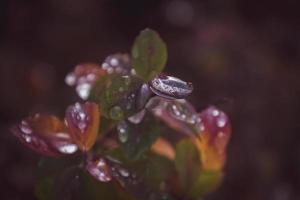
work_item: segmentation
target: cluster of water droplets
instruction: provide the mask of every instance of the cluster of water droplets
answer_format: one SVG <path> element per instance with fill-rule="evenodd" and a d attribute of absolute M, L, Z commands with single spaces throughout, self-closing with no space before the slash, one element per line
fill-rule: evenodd
<path fill-rule="evenodd" d="M 95 160 L 91 160 L 87 161 L 85 168 L 93 177 L 102 182 L 108 182 L 112 180 L 112 178 L 110 170 L 108 165 L 105 159 L 101 158 Z"/>
<path fill-rule="evenodd" d="M 98 65 L 94 64 L 81 64 L 77 66 L 76 66 L 74 71 L 69 73 L 66 77 L 65 80 L 66 84 L 70 86 L 75 86 L 76 90 L 77 93 L 80 98 L 84 100 L 87 100 L 90 94 L 91 89 L 94 84 L 98 79 L 98 78 L 104 74 L 104 71 Z"/>
<path fill-rule="evenodd" d="M 128 54 L 115 54 L 108 56 L 102 64 L 102 69 L 105 70 L 108 74 L 112 74 L 114 73 L 124 75 L 130 74 L 131 70 L 130 62 L 130 58 Z"/>
<path fill-rule="evenodd" d="M 114 159 L 107 158 L 109 159 L 107 160 L 109 164 L 111 172 L 111 176 L 116 180 L 118 181 L 121 186 L 125 188 L 130 187 L 137 184 L 138 183 L 137 179 L 137 175 L 135 173 L 131 172 L 123 166 L 122 167 L 122 163 L 119 162 Z"/>
<path fill-rule="evenodd" d="M 13 132 L 21 141 L 34 150 L 38 151 L 45 154 L 52 154 L 51 149 L 47 143 L 41 138 L 37 135 L 36 135 L 35 131 L 31 125 L 29 124 L 27 120 L 22 120 L 20 124 L 16 127 L 12 129 Z"/>
<path fill-rule="evenodd" d="M 80 103 L 75 103 L 75 105 L 71 106 L 69 106 L 66 112 L 66 115 L 71 122 L 73 126 L 74 126 L 81 132 L 79 133 L 83 133 L 85 132 L 90 120 L 90 118 L 88 115 L 88 114 L 84 108 Z"/>
<path fill-rule="evenodd" d="M 199 114 L 200 118 L 202 119 L 202 123 L 211 135 L 211 136 L 214 140 L 215 137 L 222 138 L 225 136 L 226 136 L 231 133 L 230 127 L 229 120 L 226 114 L 217 108 L 213 106 L 210 106 Z"/>
<path fill-rule="evenodd" d="M 177 100 L 168 100 L 164 98 L 158 97 L 153 97 L 146 106 L 147 110 L 151 111 L 156 117 L 162 120 L 170 127 L 180 132 L 190 135 L 192 135 L 200 133 L 204 127 L 201 122 L 201 119 L 192 105 L 187 101 L 183 99 Z"/>
<path fill-rule="evenodd" d="M 12 131 L 19 139 L 29 147 L 38 152 L 47 155 L 71 154 L 76 152 L 78 148 L 76 144 L 73 144 L 71 139 L 68 133 L 61 132 L 57 132 L 51 127 L 40 127 L 39 123 L 40 115 L 36 114 L 34 117 L 30 117 L 26 119 L 21 121 L 18 125 L 13 128 Z M 46 128 L 48 130 L 42 130 Z"/>
<path fill-rule="evenodd" d="M 117 126 L 118 138 L 121 143 L 124 143 L 128 141 L 129 134 L 128 131 L 129 131 L 128 128 L 128 123 L 124 120 L 120 122 L 119 123 Z"/>

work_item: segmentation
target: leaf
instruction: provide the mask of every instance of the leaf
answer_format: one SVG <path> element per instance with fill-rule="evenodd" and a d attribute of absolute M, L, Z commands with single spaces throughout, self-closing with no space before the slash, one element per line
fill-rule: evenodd
<path fill-rule="evenodd" d="M 100 157 L 101 158 L 93 158 L 93 160 L 90 160 L 86 161 L 85 168 L 89 174 L 99 181 L 104 182 L 108 182 L 112 180 L 111 173 L 111 172 L 107 163 L 105 159 Z"/>
<path fill-rule="evenodd" d="M 216 189 L 219 185 L 222 179 L 222 172 L 220 171 L 203 171 L 198 178 L 191 188 L 190 192 L 189 193 L 191 197 L 196 198 L 203 196 L 211 192 Z"/>
<path fill-rule="evenodd" d="M 121 198 L 118 198 L 119 193 L 113 183 L 106 183 L 98 181 L 93 177 L 88 174 L 87 172 L 83 171 L 81 175 L 81 179 L 80 179 L 82 183 L 81 191 L 84 195 L 84 197 L 83 199 L 93 200 L 106 199 L 108 200 L 113 199 L 119 200 L 123 199 Z M 123 198 L 124 199 L 124 200 L 127 198 Z"/>
<path fill-rule="evenodd" d="M 222 170 L 226 160 L 226 147 L 230 138 L 231 134 L 231 125 L 229 119 L 226 114 L 214 106 L 210 106 L 199 114 L 201 120 L 201 124 L 202 130 L 198 133 L 200 139 L 195 140 L 195 145 L 196 144 L 201 154 L 201 159 L 204 170 L 211 170 L 215 171 Z"/>
<path fill-rule="evenodd" d="M 54 116 L 50 115 L 35 114 L 34 116 L 26 118 L 16 125 L 11 130 L 16 137 L 24 144 L 33 150 L 43 155 L 50 156 L 58 156 L 66 154 L 71 154 L 77 151 L 77 146 L 73 142 L 64 123 Z"/>
<path fill-rule="evenodd" d="M 167 59 L 167 48 L 164 42 L 156 32 L 150 29 L 144 29 L 140 34 L 135 40 L 133 45 L 131 55 L 132 53 L 132 61 L 133 67 L 138 75 L 146 81 L 149 81 L 162 71 L 165 66 Z"/>
<path fill-rule="evenodd" d="M 74 156 L 69 156 L 68 159 L 64 159 L 42 158 L 40 161 L 38 166 L 37 173 L 35 188 L 35 195 L 41 200 L 64 199 L 71 199 L 70 195 L 74 195 L 76 190 L 78 187 L 78 182 L 77 178 L 79 171 L 78 173 L 79 168 L 78 168 L 80 161 L 76 155 Z"/>
<path fill-rule="evenodd" d="M 185 195 L 188 195 L 189 191 L 191 187 L 196 181 L 199 176 L 201 167 L 201 163 L 200 162 L 197 148 L 194 146 L 193 142 L 189 139 L 184 139 L 179 142 L 176 146 L 176 152 L 175 163 L 176 169 L 178 173 L 180 185 Z"/>
<path fill-rule="evenodd" d="M 136 160 L 140 158 L 143 154 L 149 150 L 151 146 L 163 131 L 163 127 L 161 126 L 160 122 L 156 120 L 150 115 L 146 113 L 146 115 L 142 121 L 138 124 L 133 124 L 127 121 L 120 122 L 125 126 L 122 127 L 118 126 L 118 132 L 120 145 L 128 159 L 132 160 Z"/>
<path fill-rule="evenodd" d="M 81 104 L 77 103 L 68 107 L 66 111 L 66 120 L 68 128 L 69 128 L 70 134 L 73 140 L 78 146 L 81 150 L 85 152 L 91 149 L 94 144 L 96 140 L 99 128 L 100 118 L 100 111 L 98 105 L 94 103 L 88 102 L 84 103 L 86 104 Z"/>
<path fill-rule="evenodd" d="M 140 79 L 131 76 L 111 75 L 99 80 L 96 84 L 92 91 L 91 100 L 101 105 L 102 113 L 105 117 L 115 120 L 121 120 L 128 116 L 132 115 L 138 111 L 138 104 L 137 99 L 142 82 Z"/>

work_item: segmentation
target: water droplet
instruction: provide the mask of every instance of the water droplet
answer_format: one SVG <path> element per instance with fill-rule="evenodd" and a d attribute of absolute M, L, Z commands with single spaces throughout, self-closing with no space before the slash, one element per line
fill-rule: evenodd
<path fill-rule="evenodd" d="M 138 124 L 142 121 L 145 115 L 146 111 L 144 108 L 143 110 L 142 110 L 134 115 L 128 118 L 128 121 L 132 122 L 130 123 Z"/>
<path fill-rule="evenodd" d="M 115 120 L 119 120 L 123 118 L 123 112 L 120 106 L 115 106 L 111 108 L 109 112 L 109 114 L 110 118 Z"/>
<path fill-rule="evenodd" d="M 119 92 L 123 92 L 124 90 L 123 86 L 122 88 L 121 86 L 119 89 Z"/>
<path fill-rule="evenodd" d="M 135 69 L 131 69 L 131 75 L 136 75 L 136 73 Z"/>
<path fill-rule="evenodd" d="M 76 75 L 74 73 L 70 73 L 66 76 L 65 81 L 65 83 L 70 86 L 74 86 L 76 82 Z"/>
<path fill-rule="evenodd" d="M 72 154 L 76 152 L 78 148 L 78 146 L 74 144 L 67 144 L 63 145 L 59 147 L 58 146 L 58 150 L 62 153 L 67 154 Z"/>
<path fill-rule="evenodd" d="M 213 109 L 212 111 L 212 115 L 216 117 L 221 113 L 216 109 Z"/>
<path fill-rule="evenodd" d="M 23 120 L 19 126 L 19 127 L 23 133 L 27 134 L 31 134 L 32 132 L 32 130 L 27 122 Z"/>
<path fill-rule="evenodd" d="M 125 169 L 121 168 L 118 169 L 120 170 L 118 170 L 121 176 L 125 177 L 129 177 L 130 173 Z"/>
<path fill-rule="evenodd" d="M 31 136 L 25 135 L 23 135 L 24 138 L 27 143 L 31 143 L 32 139 Z"/>
<path fill-rule="evenodd" d="M 120 141 L 120 142 L 124 143 L 127 142 L 128 138 L 128 126 L 126 122 L 124 121 L 123 121 L 119 123 L 117 127 L 118 133 L 118 137 Z"/>
<path fill-rule="evenodd" d="M 72 117 L 71 119 L 74 125 L 79 129 L 81 133 L 84 133 L 88 124 L 88 120 L 87 115 L 85 112 L 84 107 L 79 103 L 75 103 L 74 106 L 70 106 L 68 110 L 68 111 Z"/>
<path fill-rule="evenodd" d="M 225 126 L 227 122 L 227 118 L 225 117 L 223 113 L 217 118 L 217 126 L 221 128 Z"/>
<path fill-rule="evenodd" d="M 77 93 L 81 99 L 86 100 L 87 100 L 90 94 L 91 86 L 91 84 L 87 83 L 83 83 L 78 85 L 77 84 L 76 91 Z"/>
<path fill-rule="evenodd" d="M 156 95 L 171 99 L 182 99 L 190 95 L 193 90 L 193 87 L 191 83 L 185 82 L 175 77 L 168 76 L 162 75 L 158 75 L 151 81 L 150 82 L 150 88 Z"/>
<path fill-rule="evenodd" d="M 93 177 L 102 182 L 107 182 L 111 181 L 112 178 L 110 174 L 109 167 L 107 165 L 106 161 L 102 158 L 100 158 L 100 159 L 92 161 L 88 161 L 85 167 L 86 169 Z"/>

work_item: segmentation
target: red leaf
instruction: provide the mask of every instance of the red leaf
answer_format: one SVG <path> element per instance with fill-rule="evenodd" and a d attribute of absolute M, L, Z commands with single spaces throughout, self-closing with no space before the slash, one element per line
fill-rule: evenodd
<path fill-rule="evenodd" d="M 15 136 L 28 147 L 41 154 L 49 156 L 58 156 L 64 154 L 69 154 L 73 153 L 77 150 L 77 146 L 72 142 L 66 127 L 64 123 L 54 116 L 50 115 L 45 115 L 37 114 L 32 117 L 29 117 L 23 120 L 17 125 L 12 128 L 12 131 Z"/>
<path fill-rule="evenodd" d="M 84 104 L 77 103 L 68 107 L 66 111 L 66 117 L 65 119 L 70 132 L 70 135 L 74 141 L 82 151 L 87 151 L 91 149 L 94 144 L 95 143 L 98 132 L 100 120 L 100 113 L 98 105 L 94 103 L 87 102 Z"/>
<path fill-rule="evenodd" d="M 225 162 L 226 158 L 226 147 L 230 137 L 231 133 L 231 125 L 229 120 L 226 114 L 220 110 L 213 106 L 210 106 L 199 114 L 201 120 L 201 124 L 202 130 L 199 134 L 200 140 L 196 143 L 199 149 L 201 154 L 201 158 L 204 168 L 217 170 L 222 168 Z"/>

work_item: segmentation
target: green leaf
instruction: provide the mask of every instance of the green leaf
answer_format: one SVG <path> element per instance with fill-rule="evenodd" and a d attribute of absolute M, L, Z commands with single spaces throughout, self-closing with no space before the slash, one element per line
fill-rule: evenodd
<path fill-rule="evenodd" d="M 135 40 L 132 49 L 132 61 L 133 67 L 136 71 L 137 75 L 138 75 L 146 81 L 149 81 L 162 71 L 166 64 L 167 60 L 167 48 L 165 43 L 160 37 L 157 32 L 150 29 L 144 29 L 140 34 Z"/>
<path fill-rule="evenodd" d="M 85 172 L 83 171 L 82 170 L 81 177 L 82 186 L 81 189 L 83 194 L 85 194 L 83 199 L 95 200 L 100 199 L 108 199 L 106 200 L 113 199 L 121 199 L 116 197 L 118 197 L 117 191 L 116 193 L 113 183 L 105 183 L 98 181 Z"/>
<path fill-rule="evenodd" d="M 107 118 L 115 120 L 122 120 L 124 117 L 129 116 L 137 112 L 136 98 L 136 94 L 138 90 L 142 84 L 142 81 L 136 77 L 116 75 L 109 75 L 104 78 L 99 80 L 94 86 L 91 93 L 90 100 L 96 102 L 100 105 L 101 110 L 101 114 Z"/>
<path fill-rule="evenodd" d="M 163 127 L 159 121 L 158 121 L 149 114 L 146 114 L 146 115 L 143 120 L 138 124 L 133 124 L 129 122 L 127 122 L 127 127 L 125 131 L 122 135 L 123 138 L 125 133 L 126 135 L 127 139 L 119 139 L 121 146 L 122 149 L 124 153 L 129 160 L 136 160 L 140 159 L 143 154 L 149 150 L 151 146 L 158 137 L 163 131 Z"/>
<path fill-rule="evenodd" d="M 178 173 L 180 185 L 182 190 L 184 191 L 185 195 L 188 195 L 190 189 L 192 185 L 196 182 L 198 177 L 199 177 L 201 166 L 198 154 L 197 149 L 194 145 L 191 140 L 187 139 L 183 139 L 176 145 L 176 149 L 175 166 Z"/>
<path fill-rule="evenodd" d="M 56 159 L 42 158 L 39 164 L 37 182 L 36 180 L 35 193 L 39 200 L 51 200 L 55 199 L 72 200 L 80 200 L 84 199 L 93 200 L 104 199 L 111 200 L 109 199 L 124 200 L 134 200 L 126 191 L 122 190 L 112 182 L 106 183 L 100 182 L 95 179 L 85 172 L 82 168 L 78 167 L 78 162 L 73 159 L 75 158 L 63 159 Z"/>
<path fill-rule="evenodd" d="M 37 173 L 35 189 L 35 193 L 39 200 L 63 199 L 76 199 L 71 195 L 74 195 L 78 184 L 78 180 L 77 180 L 79 160 L 75 154 L 74 156 L 69 156 L 68 159 L 42 158 L 39 163 Z"/>
<path fill-rule="evenodd" d="M 222 172 L 220 171 L 203 171 L 200 175 L 197 180 L 193 185 L 189 193 L 191 197 L 196 198 L 204 195 L 211 192 L 218 187 L 222 179 Z"/>
<path fill-rule="evenodd" d="M 175 170 L 175 166 L 174 166 L 173 162 L 162 156 L 157 155 L 153 153 L 149 153 L 147 156 L 146 162 L 140 170 L 140 174 L 144 177 L 145 181 L 147 182 L 153 187 L 157 189 L 161 189 L 162 186 L 163 188 L 165 183 L 166 185 L 166 180 L 171 177 L 173 173 L 174 175 Z"/>

